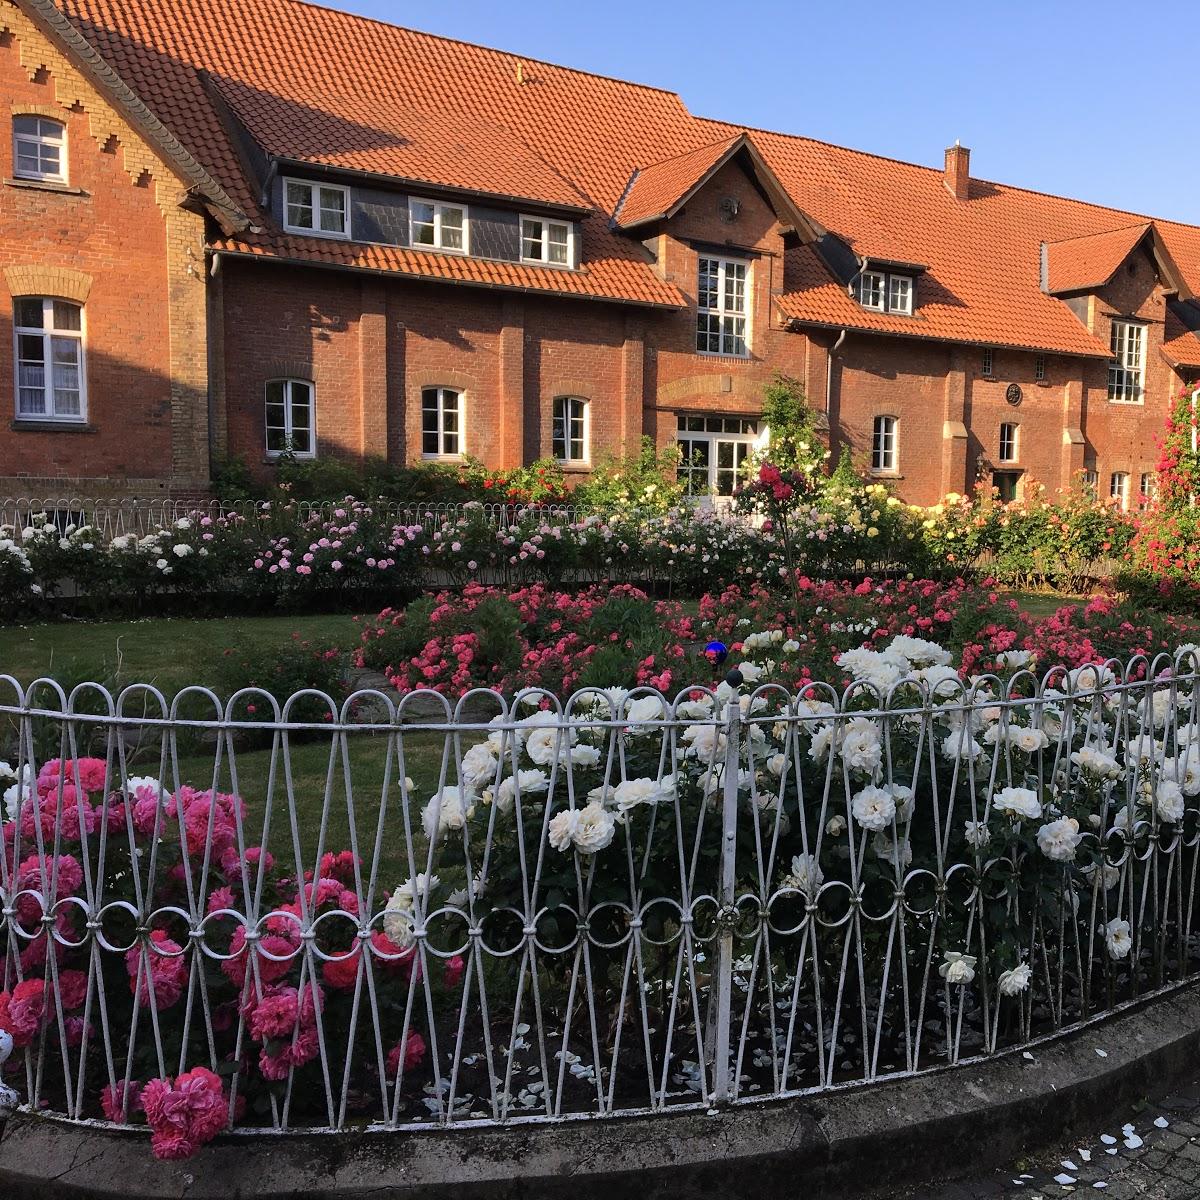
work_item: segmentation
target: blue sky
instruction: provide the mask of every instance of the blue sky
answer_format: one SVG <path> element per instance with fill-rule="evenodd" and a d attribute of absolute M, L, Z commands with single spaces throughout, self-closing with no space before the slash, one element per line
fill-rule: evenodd
<path fill-rule="evenodd" d="M 1196 45 L 1200 44 L 1200 5 L 1194 0 L 1164 0 L 1156 4 L 1106 0 L 959 0 L 955 3 L 776 0 L 603 0 L 602 4 L 542 0 L 444 0 L 434 5 L 402 5 L 390 0 L 334 0 L 333 6 L 424 30 L 674 90 L 696 114 L 791 132 L 927 165 L 941 165 L 942 150 L 957 138 L 972 148 L 973 175 L 1200 224 L 1200 165 L 1194 161 L 1197 139 Z"/>

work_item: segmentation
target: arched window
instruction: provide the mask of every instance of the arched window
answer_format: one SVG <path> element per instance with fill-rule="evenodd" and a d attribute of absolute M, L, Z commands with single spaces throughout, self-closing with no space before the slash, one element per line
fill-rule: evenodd
<path fill-rule="evenodd" d="M 431 387 L 422 390 L 422 457 L 427 458 L 456 458 L 462 456 L 464 439 L 463 394 L 454 388 Z"/>
<path fill-rule="evenodd" d="M 81 422 L 86 420 L 86 381 L 84 355 L 83 309 L 80 305 L 59 299 L 39 297 L 19 297 L 14 300 L 14 319 L 16 350 L 16 419 L 68 421 Z"/>
<path fill-rule="evenodd" d="M 14 178 L 66 184 L 67 180 L 67 147 L 65 126 L 61 123 L 44 117 L 32 115 L 18 115 L 13 118 L 13 172 Z"/>
<path fill-rule="evenodd" d="M 874 418 L 873 427 L 872 462 L 872 472 L 879 474 L 889 474 L 898 472 L 898 421 L 896 417 L 888 415 L 879 415 Z"/>
<path fill-rule="evenodd" d="M 584 398 L 566 396 L 554 398 L 552 429 L 552 454 L 555 459 L 564 464 L 585 464 L 589 457 L 589 430 L 588 403 Z"/>
<path fill-rule="evenodd" d="M 275 379 L 266 384 L 265 398 L 266 452 L 271 457 L 288 454 L 298 458 L 312 458 L 316 456 L 315 430 L 315 391 L 311 381 L 295 379 Z"/>

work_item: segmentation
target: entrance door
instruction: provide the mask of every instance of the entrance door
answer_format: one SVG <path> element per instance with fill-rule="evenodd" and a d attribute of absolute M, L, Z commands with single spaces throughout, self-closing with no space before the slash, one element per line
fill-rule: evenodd
<path fill-rule="evenodd" d="M 1021 471 L 994 471 L 992 475 L 993 486 L 998 489 L 1000 501 L 1007 503 L 1014 501 L 1018 498 L 1019 483 L 1022 473 Z"/>
<path fill-rule="evenodd" d="M 742 479 L 742 468 L 758 440 L 758 424 L 756 420 L 736 417 L 690 416 L 680 414 L 677 420 L 677 441 L 682 455 L 678 475 L 688 495 L 696 498 L 713 497 L 731 497 Z"/>

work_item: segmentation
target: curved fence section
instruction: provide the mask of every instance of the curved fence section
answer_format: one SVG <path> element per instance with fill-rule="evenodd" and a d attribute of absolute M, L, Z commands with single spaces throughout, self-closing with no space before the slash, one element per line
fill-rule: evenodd
<path fill-rule="evenodd" d="M 444 697 L 360 692 L 336 707 L 327 695 L 242 693 L 225 702 L 197 687 L 168 700 L 151 687 L 61 689 L 0 677 L 0 731 L 5 817 L 0 873 L 0 1021 L 18 1045 L 7 1076 L 32 1110 L 150 1124 L 159 1153 L 186 1153 L 163 1113 L 164 1088 L 223 1125 L 274 1129 L 544 1121 L 778 1098 L 984 1056 L 1095 1017 L 1195 973 L 1200 743 L 1195 657 L 959 681 L 935 645 L 898 638 L 888 670 L 847 690 L 754 688 L 738 674 L 667 697 L 654 692 Z"/>

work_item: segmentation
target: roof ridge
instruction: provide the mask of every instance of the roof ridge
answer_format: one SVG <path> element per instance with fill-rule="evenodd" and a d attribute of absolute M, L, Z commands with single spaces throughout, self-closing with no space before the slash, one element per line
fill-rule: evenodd
<path fill-rule="evenodd" d="M 841 152 L 906 167 L 940 177 L 944 173 L 941 169 L 908 160 L 842 145 L 838 143 L 805 135 L 747 125 L 720 119 L 693 115 L 693 119 L 704 123 L 736 127 L 748 133 L 764 134 L 825 147 Z M 1161 217 L 1067 195 L 972 175 L 972 181 L 990 185 L 1009 191 L 1056 200 L 1097 210 L 1134 218 L 1131 224 L 1142 222 L 1173 225 L 1178 228 L 1192 230 L 1200 229 L 1200 223 L 1191 224 L 1171 218 Z"/>
<path fill-rule="evenodd" d="M 435 40 L 486 52 L 571 73 L 609 81 L 675 98 L 689 115 L 693 116 L 677 91 L 597 71 L 568 66 L 553 61 L 447 35 L 429 32 L 396 22 L 349 11 L 318 0 L 277 0 L 282 3 L 319 10 L 375 26 L 402 31 Z"/>
<path fill-rule="evenodd" d="M 635 169 L 639 172 L 666 165 L 722 144 L 732 142 L 740 137 L 749 136 L 745 131 L 740 131 L 725 138 L 719 138 L 713 141 L 703 143 L 691 149 L 661 159 L 655 160 Z"/>
<path fill-rule="evenodd" d="M 1073 235 L 1067 238 L 1056 239 L 1045 242 L 1047 246 L 1060 246 L 1077 240 L 1088 240 L 1137 229 L 1148 229 L 1156 223 L 1156 219 L 1145 219 L 1132 222 L 1129 224 L 1093 233 Z"/>

